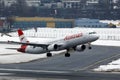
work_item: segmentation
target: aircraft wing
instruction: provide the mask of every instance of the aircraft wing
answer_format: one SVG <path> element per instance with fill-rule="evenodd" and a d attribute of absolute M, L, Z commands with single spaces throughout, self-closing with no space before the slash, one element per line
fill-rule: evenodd
<path fill-rule="evenodd" d="M 33 46 L 44 47 L 46 47 L 50 45 L 48 44 L 42 44 L 30 43 L 26 43 L 13 41 L 8 41 L 8 44 L 20 44 Z"/>

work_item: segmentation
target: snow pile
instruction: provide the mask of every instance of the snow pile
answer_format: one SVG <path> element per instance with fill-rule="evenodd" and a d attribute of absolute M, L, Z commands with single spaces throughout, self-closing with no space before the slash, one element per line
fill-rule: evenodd
<path fill-rule="evenodd" d="M 106 23 L 111 24 L 109 23 L 115 24 L 117 24 L 115 25 L 119 24 L 120 20 L 100 20 L 100 22 Z"/>
<path fill-rule="evenodd" d="M 100 22 L 105 23 L 111 24 L 110 23 L 114 24 L 118 27 L 120 27 L 120 20 L 100 20 Z"/>
<path fill-rule="evenodd" d="M 93 69 L 94 71 L 103 72 L 120 72 L 120 65 L 111 65 L 107 64 L 109 65 L 102 65 L 98 67 L 100 68 Z"/>
<path fill-rule="evenodd" d="M 93 69 L 95 71 L 108 72 L 120 72 L 120 59 L 117 60 L 112 62 L 107 65 L 102 65 L 97 68 Z"/>

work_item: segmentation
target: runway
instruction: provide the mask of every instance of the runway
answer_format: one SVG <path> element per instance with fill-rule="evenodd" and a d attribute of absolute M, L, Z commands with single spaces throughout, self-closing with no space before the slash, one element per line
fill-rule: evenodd
<path fill-rule="evenodd" d="M 22 77 L 43 78 L 48 78 L 64 80 L 78 80 L 82 79 L 87 80 L 115 80 L 120 79 L 120 74 L 106 73 L 97 73 L 92 71 L 93 68 L 97 67 L 102 64 L 102 65 L 112 61 L 112 60 L 117 59 L 120 57 L 120 48 L 118 47 L 97 46 L 93 46 L 93 49 L 91 50 L 86 49 L 84 52 L 73 52 L 71 53 L 71 57 L 69 58 L 64 57 L 64 54 L 59 54 L 49 58 L 45 59 L 41 59 L 27 63 L 13 64 L 0 64 L 0 73 L 12 73 L 4 76 L 12 77 L 11 76 L 18 77 Z M 3 74 L 4 75 L 0 75 L 1 77 L 5 75 Z"/>
<path fill-rule="evenodd" d="M 120 78 L 120 74 L 104 73 L 87 72 L 83 71 L 78 72 L 70 71 L 52 71 L 36 70 L 25 70 L 11 69 L 7 69 L 5 70 L 0 70 L 1 74 L 0 75 L 0 79 L 3 80 L 1 79 L 6 80 L 14 80 L 12 79 L 17 80 L 119 80 Z"/>

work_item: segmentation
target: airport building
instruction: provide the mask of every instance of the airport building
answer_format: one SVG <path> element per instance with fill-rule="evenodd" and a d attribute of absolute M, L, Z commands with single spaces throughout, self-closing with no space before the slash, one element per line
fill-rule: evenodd
<path fill-rule="evenodd" d="M 38 28 L 36 27 L 43 28 L 72 28 L 76 27 L 83 28 L 117 28 L 115 27 L 119 26 L 119 22 L 116 24 L 109 22 L 108 24 L 108 22 L 97 19 L 82 18 L 74 19 L 65 19 L 61 18 L 45 17 L 12 17 L 8 18 L 1 18 L 0 20 L 0 24 L 2 28 L 3 23 L 6 22 L 11 25 L 8 25 L 12 27 L 10 28 L 23 28 L 21 29 L 26 28 Z"/>
<path fill-rule="evenodd" d="M 41 3 L 41 1 L 39 0 L 26 0 L 27 5 L 30 6 L 34 6 L 38 7 Z"/>
<path fill-rule="evenodd" d="M 14 17 L 13 20 L 14 21 L 13 26 L 15 28 L 31 28 L 35 27 L 33 28 L 37 27 L 41 27 L 56 28 L 70 28 L 74 27 L 74 19 L 63 19 L 59 18 L 47 17 Z"/>
<path fill-rule="evenodd" d="M 4 21 L 0 20 L 0 27 L 3 27 L 3 22 Z"/>
<path fill-rule="evenodd" d="M 4 3 L 5 6 L 10 6 L 15 3 L 16 3 L 16 0 L 0 0 L 1 3 Z"/>
<path fill-rule="evenodd" d="M 64 8 L 79 8 L 80 6 L 80 4 L 81 0 L 62 0 L 63 5 L 64 3 Z"/>
<path fill-rule="evenodd" d="M 77 19 L 65 19 L 61 18 L 45 17 L 13 17 L 9 19 L 8 18 L 7 22 L 10 23 L 13 28 L 38 28 L 36 27 L 43 28 L 72 28 L 76 27 L 85 28 L 116 28 L 116 26 L 114 24 L 110 23 L 106 23 L 102 22 L 98 19 L 81 18 Z"/>
<path fill-rule="evenodd" d="M 84 18 L 80 18 L 75 20 L 75 25 L 76 27 L 87 28 L 108 28 L 110 26 L 106 23 L 103 23 L 98 20 L 100 19 L 94 19 Z"/>
<path fill-rule="evenodd" d="M 41 4 L 41 0 L 25 0 L 27 5 L 29 6 L 33 6 L 37 7 Z M 10 6 L 18 1 L 16 0 L 0 0 L 1 3 L 4 3 L 5 6 Z M 22 3 L 22 0 L 21 1 Z M 24 2 L 24 1 L 23 0 L 23 2 Z"/>

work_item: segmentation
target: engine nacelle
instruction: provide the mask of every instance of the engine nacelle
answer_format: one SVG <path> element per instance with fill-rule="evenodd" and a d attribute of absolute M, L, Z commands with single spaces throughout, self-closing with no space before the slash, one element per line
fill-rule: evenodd
<path fill-rule="evenodd" d="M 53 44 L 49 45 L 47 49 L 51 51 L 57 50 L 58 49 L 58 45 L 56 44 Z"/>
<path fill-rule="evenodd" d="M 86 47 L 85 45 L 80 45 L 76 46 L 75 50 L 78 51 L 83 51 L 87 48 Z"/>

